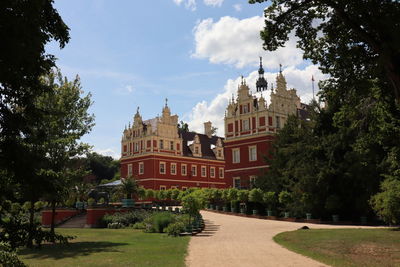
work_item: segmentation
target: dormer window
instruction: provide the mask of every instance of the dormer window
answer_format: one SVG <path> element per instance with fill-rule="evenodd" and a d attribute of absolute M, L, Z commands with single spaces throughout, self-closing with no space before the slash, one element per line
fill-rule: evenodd
<path fill-rule="evenodd" d="M 199 147 L 197 146 L 195 146 L 195 154 L 199 154 Z"/>

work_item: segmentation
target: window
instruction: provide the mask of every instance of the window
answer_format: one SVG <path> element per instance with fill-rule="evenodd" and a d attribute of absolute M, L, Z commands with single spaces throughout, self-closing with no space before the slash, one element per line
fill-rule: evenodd
<path fill-rule="evenodd" d="M 182 187 L 182 191 L 186 191 L 187 189 L 187 187 Z"/>
<path fill-rule="evenodd" d="M 197 146 L 195 146 L 195 154 L 199 154 L 199 147 Z"/>
<path fill-rule="evenodd" d="M 248 105 L 247 104 L 243 106 L 243 112 L 244 114 L 249 112 L 248 109 Z"/>
<path fill-rule="evenodd" d="M 255 146 L 250 146 L 249 149 L 249 161 L 256 161 L 257 159 L 257 147 Z"/>
<path fill-rule="evenodd" d="M 231 162 L 236 163 L 240 163 L 240 148 L 237 148 L 232 150 L 233 156 L 232 155 L 233 161 Z"/>
<path fill-rule="evenodd" d="M 217 153 L 219 158 L 223 157 L 222 156 L 222 151 L 220 148 Z"/>
<path fill-rule="evenodd" d="M 210 176 L 211 178 L 215 178 L 215 167 L 210 167 Z"/>
<path fill-rule="evenodd" d="M 166 190 L 166 186 L 162 185 L 160 185 L 160 190 Z"/>
<path fill-rule="evenodd" d="M 278 128 L 279 130 L 280 126 L 280 117 L 278 116 L 276 116 L 276 128 Z"/>
<path fill-rule="evenodd" d="M 171 186 L 171 189 L 177 189 L 177 186 Z"/>
<path fill-rule="evenodd" d="M 160 174 L 165 174 L 165 162 L 160 162 L 159 166 Z"/>
<path fill-rule="evenodd" d="M 233 184 L 234 188 L 240 189 L 241 188 L 241 184 L 240 177 L 234 177 L 233 180 Z"/>
<path fill-rule="evenodd" d="M 164 149 L 163 140 L 160 140 L 159 143 L 159 147 L 160 149 Z"/>
<path fill-rule="evenodd" d="M 144 163 L 143 162 L 139 162 L 139 174 L 144 174 Z"/>
<path fill-rule="evenodd" d="M 134 144 L 134 152 L 138 152 L 138 144 L 136 141 Z"/>
<path fill-rule="evenodd" d="M 187 165 L 186 164 L 182 164 L 181 167 L 181 174 L 182 176 L 186 176 L 187 174 Z"/>
<path fill-rule="evenodd" d="M 249 124 L 249 119 L 246 119 L 242 121 L 243 131 L 246 131 L 250 129 Z"/>
<path fill-rule="evenodd" d="M 219 178 L 224 178 L 224 168 L 219 168 Z"/>
<path fill-rule="evenodd" d="M 257 176 L 250 176 L 250 188 L 254 188 L 255 184 L 255 183 Z"/>
<path fill-rule="evenodd" d="M 202 177 L 206 177 L 207 175 L 206 171 L 206 169 L 207 171 L 206 166 L 202 166 L 201 169 L 201 175 Z"/>
<path fill-rule="evenodd" d="M 174 150 L 174 142 L 172 141 L 170 141 L 170 150 Z"/>
<path fill-rule="evenodd" d="M 191 169 L 191 172 L 192 176 L 197 176 L 197 166 L 193 165 Z"/>
<path fill-rule="evenodd" d="M 171 170 L 170 171 L 172 175 L 176 175 L 176 163 L 171 163 Z"/>
<path fill-rule="evenodd" d="M 132 164 L 128 164 L 128 174 L 127 172 L 128 177 L 131 177 L 133 172 L 132 171 Z"/>

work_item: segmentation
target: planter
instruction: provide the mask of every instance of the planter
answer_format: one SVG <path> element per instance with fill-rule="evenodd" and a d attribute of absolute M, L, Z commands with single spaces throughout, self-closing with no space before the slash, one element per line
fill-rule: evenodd
<path fill-rule="evenodd" d="M 240 212 L 241 214 L 245 214 L 246 212 L 245 208 L 240 208 Z"/>
<path fill-rule="evenodd" d="M 220 210 L 220 209 L 218 205 L 216 205 L 215 208 L 215 210 L 218 210 L 216 211 Z"/>
<path fill-rule="evenodd" d="M 273 216 L 273 211 L 271 210 L 267 210 L 267 215 L 268 217 Z"/>
<path fill-rule="evenodd" d="M 307 220 L 311 220 L 312 218 L 312 214 L 310 213 L 306 213 L 306 218 Z"/>
<path fill-rule="evenodd" d="M 211 204 L 210 207 L 211 210 L 214 210 L 214 205 Z"/>
<path fill-rule="evenodd" d="M 253 215 L 258 215 L 258 210 L 252 210 Z"/>
<path fill-rule="evenodd" d="M 122 199 L 122 207 L 134 207 L 134 200 L 132 199 Z"/>
<path fill-rule="evenodd" d="M 234 208 L 231 208 L 231 212 L 233 213 L 237 213 L 238 211 L 236 207 L 232 207 Z"/>
<path fill-rule="evenodd" d="M 169 208 L 168 206 L 168 211 L 172 212 L 173 210 L 174 209 L 170 206 Z"/>
<path fill-rule="evenodd" d="M 361 224 L 365 225 L 366 223 L 367 225 L 367 217 L 365 216 L 361 216 L 360 218 Z"/>
<path fill-rule="evenodd" d="M 178 207 L 176 207 L 175 210 L 176 213 L 179 213 L 180 211 Z"/>
<path fill-rule="evenodd" d="M 227 207 L 224 206 L 223 209 L 224 212 L 227 212 Z"/>
<path fill-rule="evenodd" d="M 284 212 L 284 218 L 289 218 L 290 216 L 290 212 Z"/>
<path fill-rule="evenodd" d="M 335 223 L 339 222 L 339 215 L 332 215 L 332 221 Z"/>

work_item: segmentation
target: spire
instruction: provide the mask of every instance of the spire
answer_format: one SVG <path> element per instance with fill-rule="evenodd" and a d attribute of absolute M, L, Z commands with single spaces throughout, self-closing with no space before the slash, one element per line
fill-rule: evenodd
<path fill-rule="evenodd" d="M 279 64 L 279 71 L 281 75 L 282 72 L 282 64 Z"/>
<path fill-rule="evenodd" d="M 264 91 L 268 89 L 268 84 L 265 78 L 264 77 L 264 70 L 262 64 L 262 57 L 260 57 L 260 66 L 258 71 L 259 75 L 259 76 L 256 82 L 256 91 L 259 92 Z"/>
<path fill-rule="evenodd" d="M 165 107 L 168 107 L 168 98 L 165 98 Z"/>

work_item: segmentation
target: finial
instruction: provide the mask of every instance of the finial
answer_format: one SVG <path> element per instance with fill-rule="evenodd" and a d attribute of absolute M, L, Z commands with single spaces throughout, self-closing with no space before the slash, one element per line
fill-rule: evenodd
<path fill-rule="evenodd" d="M 165 98 L 165 107 L 169 106 L 167 105 L 168 103 L 168 98 Z"/>
<path fill-rule="evenodd" d="M 260 67 L 262 67 L 262 57 L 260 55 L 259 59 L 260 57 Z"/>
<path fill-rule="evenodd" d="M 275 91 L 274 90 L 274 87 L 272 82 L 271 84 L 271 92 Z"/>
<path fill-rule="evenodd" d="M 232 92 L 232 103 L 234 103 L 234 94 Z"/>
<path fill-rule="evenodd" d="M 282 73 L 282 64 L 279 64 L 279 72 Z"/>
<path fill-rule="evenodd" d="M 137 114 L 139 114 L 139 105 L 137 108 Z"/>
<path fill-rule="evenodd" d="M 243 75 L 241 75 L 241 84 L 243 85 L 244 84 L 243 81 Z"/>
<path fill-rule="evenodd" d="M 130 123 L 129 121 L 128 126 L 129 130 L 131 128 Z"/>
<path fill-rule="evenodd" d="M 246 85 L 246 81 L 247 80 L 243 79 L 243 84 Z"/>

